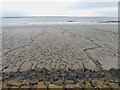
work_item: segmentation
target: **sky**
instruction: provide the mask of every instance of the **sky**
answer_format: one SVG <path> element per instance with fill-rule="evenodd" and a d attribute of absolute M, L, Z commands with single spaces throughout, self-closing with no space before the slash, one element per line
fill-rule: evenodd
<path fill-rule="evenodd" d="M 7 17 L 24 16 L 71 16 L 94 17 L 98 16 L 113 17 L 117 17 L 118 15 L 118 1 L 120 0 L 17 0 L 1 0 L 0 16 Z"/>

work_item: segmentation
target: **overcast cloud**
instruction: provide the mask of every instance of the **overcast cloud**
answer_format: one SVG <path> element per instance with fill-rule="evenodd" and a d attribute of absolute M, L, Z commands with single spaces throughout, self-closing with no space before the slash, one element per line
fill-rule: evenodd
<path fill-rule="evenodd" d="M 31 0 L 29 3 L 28 0 L 20 0 L 17 2 L 13 0 L 6 2 L 6 0 L 4 0 L 2 4 L 1 15 L 5 17 L 10 16 L 94 16 L 110 16 L 114 17 L 118 16 L 118 0 L 103 0 L 105 2 L 102 2 L 102 0 L 69 0 L 65 0 L 65 2 L 62 0 L 45 0 L 41 1 Z"/>

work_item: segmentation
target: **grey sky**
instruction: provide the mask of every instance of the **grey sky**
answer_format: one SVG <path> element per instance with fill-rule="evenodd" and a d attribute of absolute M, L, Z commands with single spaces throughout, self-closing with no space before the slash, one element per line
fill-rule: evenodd
<path fill-rule="evenodd" d="M 71 9 L 85 9 L 98 8 L 107 8 L 114 7 L 118 7 L 118 3 L 114 2 L 81 2 L 83 3 L 79 2 L 77 2 L 73 3 L 73 5 L 71 7 Z"/>
<path fill-rule="evenodd" d="M 2 17 L 3 16 L 94 16 L 92 17 L 97 16 L 110 16 L 114 17 L 118 16 L 118 4 L 117 0 L 109 0 L 110 1 L 112 2 L 108 2 L 108 0 L 107 0 L 106 1 L 107 2 L 96 2 L 93 0 L 90 1 L 92 2 L 88 2 L 88 0 L 69 0 L 71 1 L 66 0 L 66 2 L 61 1 L 59 0 L 58 2 L 54 1 L 51 2 L 47 0 L 44 0 L 47 2 L 30 2 L 26 1 L 26 2 L 24 1 L 20 2 L 16 2 L 13 0 L 13 2 L 5 2 L 5 0 L 2 4 L 2 10 L 1 9 L 0 11 L 2 11 Z M 104 1 L 105 1 L 105 0 L 102 0 Z"/>

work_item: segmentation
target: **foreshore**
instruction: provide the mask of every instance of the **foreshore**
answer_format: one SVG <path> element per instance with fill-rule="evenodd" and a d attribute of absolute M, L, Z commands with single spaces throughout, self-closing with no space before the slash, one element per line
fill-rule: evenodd
<path fill-rule="evenodd" d="M 16 87 L 16 85 L 9 86 L 13 82 L 17 83 L 22 83 L 24 81 L 28 82 L 27 86 L 30 88 L 35 85 L 37 87 L 38 83 L 44 83 L 40 85 L 45 85 L 45 87 L 49 90 L 49 85 L 57 85 L 56 82 L 59 83 L 60 81 L 60 86 L 63 85 L 62 88 L 66 90 L 65 88 L 70 84 L 72 86 L 77 85 L 82 88 L 86 87 L 87 84 L 89 89 L 90 86 L 94 88 L 98 86 L 94 86 L 92 82 L 94 80 L 98 80 L 94 82 L 101 82 L 98 84 L 102 83 L 104 89 L 105 88 L 112 88 L 112 86 L 118 87 L 119 85 L 119 76 L 120 74 L 118 68 L 118 29 L 117 24 L 90 24 L 92 25 L 86 24 L 62 25 L 57 24 L 55 25 L 39 25 L 17 26 L 9 26 L 11 27 L 5 26 L 3 27 L 2 42 L 2 47 L 3 51 L 2 56 L 2 69 L 3 87 L 5 84 L 5 88 L 9 88 L 14 86 Z M 21 84 L 17 86 L 17 88 L 22 88 Z M 110 83 L 115 84 L 111 86 L 106 83 Z M 81 80 L 83 84 L 83 85 L 78 84 Z M 70 81 L 70 83 L 66 84 L 67 81 Z"/>
<path fill-rule="evenodd" d="M 3 27 L 2 44 L 2 66 L 3 72 L 10 72 L 25 71 L 29 69 L 33 69 L 37 67 L 41 68 L 45 68 L 49 70 L 54 68 L 55 69 L 67 69 L 69 68 L 75 70 L 73 69 L 84 68 L 94 70 L 99 70 L 103 69 L 104 70 L 108 70 L 112 68 L 117 69 L 118 67 L 118 28 L 116 24 L 105 24 L 85 25 L 79 24 L 81 25 L 59 25 L 55 24 L 57 25 L 44 25 L 38 26 L 34 25 L 28 26 L 21 26 Z"/>

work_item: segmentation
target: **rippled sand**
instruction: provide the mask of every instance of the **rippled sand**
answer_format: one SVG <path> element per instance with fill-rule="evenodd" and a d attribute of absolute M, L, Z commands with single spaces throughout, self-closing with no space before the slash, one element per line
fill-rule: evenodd
<path fill-rule="evenodd" d="M 3 27 L 2 42 L 2 49 L 3 72 L 20 71 L 28 70 L 29 69 L 33 69 L 37 67 L 43 68 L 44 67 L 48 69 L 52 69 L 52 68 L 56 69 L 61 68 L 66 69 L 70 68 L 71 69 L 85 68 L 94 70 L 98 70 L 103 69 L 107 70 L 111 68 L 118 68 L 118 53 L 117 55 L 118 47 L 118 33 L 117 24 L 97 24 L 85 25 L 80 24 L 82 25 L 38 25 L 40 26 L 35 25 L 23 26 L 19 26 Z"/>

